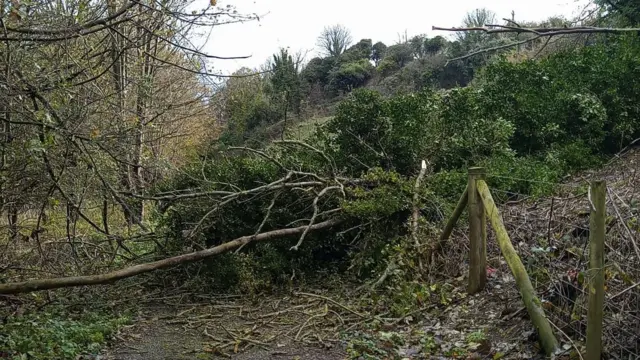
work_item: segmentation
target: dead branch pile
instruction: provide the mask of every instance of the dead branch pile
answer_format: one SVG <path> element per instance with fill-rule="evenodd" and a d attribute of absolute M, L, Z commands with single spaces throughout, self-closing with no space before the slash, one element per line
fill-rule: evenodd
<path fill-rule="evenodd" d="M 548 315 L 558 328 L 560 338 L 569 337 L 578 342 L 584 341 L 586 332 L 587 281 L 589 274 L 588 267 L 589 215 L 591 202 L 587 195 L 590 181 L 597 179 L 607 180 L 607 203 L 605 277 L 604 342 L 606 351 L 610 356 L 622 358 L 637 357 L 640 353 L 640 271 L 637 265 L 640 259 L 638 214 L 640 201 L 638 170 L 640 151 L 633 148 L 617 157 L 600 170 L 585 172 L 564 183 L 553 196 L 537 200 L 522 200 L 504 204 L 500 210 L 515 247 L 523 259 L 527 259 L 527 268 L 547 310 Z M 500 259 L 500 253 L 494 238 L 490 235 L 488 244 L 491 264 L 508 274 L 508 270 Z"/>

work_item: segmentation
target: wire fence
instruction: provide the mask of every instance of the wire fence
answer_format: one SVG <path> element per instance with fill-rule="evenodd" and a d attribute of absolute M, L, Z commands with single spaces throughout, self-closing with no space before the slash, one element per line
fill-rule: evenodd
<path fill-rule="evenodd" d="M 576 348 L 586 342 L 589 275 L 593 275 L 589 268 L 589 215 L 593 204 L 588 194 L 589 184 L 591 180 L 605 180 L 607 184 L 606 208 L 605 269 L 605 291 L 603 331 L 603 348 L 607 359 L 640 359 L 640 259 L 638 214 L 640 210 L 640 178 L 636 176 L 635 166 L 640 158 L 640 150 L 611 163 L 601 171 L 581 174 L 578 179 L 558 186 L 553 196 L 532 198 L 528 195 L 491 189 L 496 197 L 509 196 L 511 200 L 498 206 L 512 242 L 522 259 L 549 319 L 555 327 L 558 339 Z M 501 252 L 491 228 L 489 227 L 487 243 L 488 259 L 501 259 Z M 509 276 L 511 272 L 504 261 L 490 262 L 490 266 L 495 265 L 498 271 Z M 486 179 L 499 178 L 517 182 L 528 182 L 532 180 L 505 177 L 488 174 Z M 517 293 L 514 281 L 506 282 L 513 293 Z"/>

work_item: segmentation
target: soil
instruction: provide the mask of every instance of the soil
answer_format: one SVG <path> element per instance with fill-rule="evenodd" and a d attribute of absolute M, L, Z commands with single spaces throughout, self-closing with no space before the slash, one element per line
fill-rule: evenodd
<path fill-rule="evenodd" d="M 240 307 L 231 303 L 213 305 L 204 303 L 185 306 L 149 306 L 143 310 L 133 325 L 124 329 L 117 337 L 118 341 L 102 355 L 101 360 L 148 360 L 219 359 L 255 360 L 262 359 L 276 359 L 343 360 L 346 356 L 340 345 L 334 346 L 322 346 L 293 341 L 289 336 L 283 336 L 269 343 L 259 340 L 272 332 L 265 329 L 258 330 L 255 321 L 235 310 Z M 246 336 L 247 341 L 238 341 L 237 353 L 234 353 L 235 344 L 220 350 L 219 343 L 225 341 L 234 342 L 231 337 L 240 336 L 243 328 L 245 333 L 248 326 L 256 329 L 254 334 Z"/>

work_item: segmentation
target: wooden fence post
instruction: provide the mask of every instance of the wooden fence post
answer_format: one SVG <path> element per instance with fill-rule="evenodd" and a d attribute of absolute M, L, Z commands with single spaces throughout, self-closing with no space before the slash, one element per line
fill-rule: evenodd
<path fill-rule="evenodd" d="M 469 273 L 468 294 L 474 294 L 484 289 L 486 282 L 486 220 L 484 207 L 477 191 L 477 180 L 484 180 L 486 172 L 484 168 L 476 167 L 468 169 L 468 207 L 469 217 L 470 239 Z"/>
<path fill-rule="evenodd" d="M 588 312 L 587 327 L 586 360 L 600 360 L 602 349 L 602 333 L 604 290 L 604 251 L 605 231 L 606 209 L 606 182 L 601 180 L 592 182 L 589 191 L 590 204 L 591 208 L 590 217 L 590 262 L 588 274 Z"/>
<path fill-rule="evenodd" d="M 546 317 L 540 301 L 521 260 L 513 246 L 498 210 L 492 197 L 485 181 L 477 181 L 477 189 L 484 204 L 488 216 L 495 233 L 497 242 L 506 261 L 514 276 L 517 286 L 530 318 L 537 330 L 540 342 L 547 355 L 553 354 L 558 347 L 558 343 L 550 324 Z"/>
<path fill-rule="evenodd" d="M 438 249 L 441 247 L 442 243 L 446 242 L 450 236 L 456 224 L 462 213 L 467 206 L 468 202 L 468 190 L 466 187 L 456 206 L 452 214 L 446 224 L 441 235 L 440 234 L 438 245 Z"/>

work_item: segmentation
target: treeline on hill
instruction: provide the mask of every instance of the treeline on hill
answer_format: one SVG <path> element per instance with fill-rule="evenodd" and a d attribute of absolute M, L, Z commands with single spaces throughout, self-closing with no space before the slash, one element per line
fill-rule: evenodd
<path fill-rule="evenodd" d="M 452 40 L 439 36 L 430 38 L 425 35 L 401 36 L 395 44 L 389 45 L 369 39 L 362 39 L 353 45 L 349 30 L 341 25 L 326 27 L 317 40 L 322 54 L 305 62 L 305 54 L 284 49 L 273 55 L 260 71 L 246 68 L 238 70 L 234 75 L 243 76 L 259 72 L 262 76 L 234 78 L 229 80 L 218 94 L 219 119 L 228 127 L 222 140 L 227 143 L 236 144 L 251 141 L 259 143 L 282 135 L 293 119 L 304 119 L 316 116 L 331 115 L 335 105 L 347 94 L 355 89 L 364 87 L 374 89 L 386 96 L 414 92 L 425 88 L 446 89 L 467 85 L 474 77 L 475 73 L 490 60 L 494 53 L 488 53 L 453 62 L 447 61 L 481 49 L 504 45 L 514 41 L 526 39 L 528 35 L 503 34 L 499 36 L 477 33 L 460 33 Z M 479 9 L 468 14 L 462 22 L 465 27 L 481 26 L 498 23 L 494 13 L 485 9 Z M 542 23 L 527 23 L 522 26 L 562 26 L 566 22 L 561 18 L 552 18 Z M 524 53 L 538 49 L 541 41 L 532 41 L 520 47 L 519 52 Z M 549 52 L 561 45 L 555 42 L 542 50 Z"/>
<path fill-rule="evenodd" d="M 635 80 L 640 74 L 640 42 L 635 35 L 590 39 L 588 45 L 551 54 L 541 59 L 521 59 L 511 52 L 496 57 L 477 73 L 469 86 L 443 90 L 428 87 L 416 92 L 386 96 L 373 89 L 355 89 L 337 105 L 334 117 L 304 140 L 307 147 L 295 141 L 269 143 L 258 151 L 243 147 L 230 148 L 223 142 L 213 143 L 203 161 L 194 162 L 180 175 L 163 184 L 159 191 L 197 189 L 201 191 L 247 189 L 276 182 L 293 169 L 331 185 L 331 179 L 352 179 L 341 183 L 343 188 L 322 195 L 317 203 L 319 213 L 345 220 L 339 227 L 308 234 L 297 251 L 290 250 L 299 240 L 294 238 L 249 245 L 240 254 L 232 254 L 190 266 L 199 276 L 184 280 L 210 286 L 254 291 L 267 288 L 275 283 L 329 271 L 344 272 L 366 279 L 379 276 L 392 258 L 403 256 L 403 267 L 395 274 L 400 277 L 419 274 L 416 252 L 408 238 L 407 221 L 412 204 L 414 182 L 422 160 L 428 160 L 431 174 L 419 192 L 424 225 L 420 235 L 427 243 L 434 245 L 436 230 L 464 189 L 468 165 L 484 165 L 490 170 L 489 183 L 503 194 L 543 194 L 552 190 L 552 184 L 569 172 L 595 166 L 640 135 L 639 108 L 640 85 Z M 322 187 L 316 190 L 294 189 L 247 197 L 225 204 L 216 215 L 207 215 L 221 203 L 203 199 L 173 202 L 160 220 L 168 234 L 173 253 L 183 251 L 185 233 L 189 233 L 196 222 L 200 230 L 195 247 L 207 247 L 244 235 L 304 223 L 314 216 L 313 201 Z M 353 53 L 353 47 L 343 54 Z"/>

